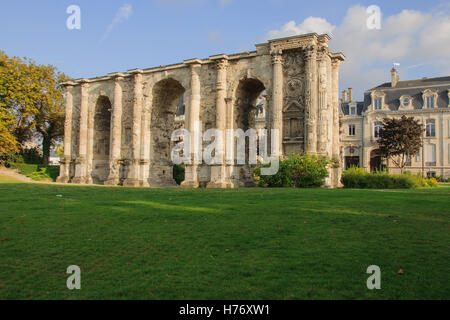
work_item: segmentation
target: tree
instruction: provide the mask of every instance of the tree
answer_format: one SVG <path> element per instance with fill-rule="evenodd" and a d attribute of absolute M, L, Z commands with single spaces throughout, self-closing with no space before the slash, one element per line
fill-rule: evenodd
<path fill-rule="evenodd" d="M 41 66 L 41 70 L 43 74 L 42 80 L 43 78 L 42 86 L 46 93 L 42 95 L 42 99 L 38 101 L 38 112 L 35 117 L 35 127 L 36 131 L 42 138 L 42 144 L 43 162 L 46 166 L 49 163 L 50 151 L 56 140 L 64 135 L 64 119 L 65 115 L 64 108 L 63 89 L 60 84 L 68 80 L 64 74 L 57 73 L 56 68 L 49 66 Z"/>
<path fill-rule="evenodd" d="M 412 117 L 403 116 L 399 119 L 389 119 L 387 118 L 383 120 L 383 125 L 380 130 L 378 143 L 381 154 L 387 159 L 391 159 L 394 164 L 403 172 L 406 165 L 411 158 L 417 154 L 418 154 L 422 145 L 422 135 L 424 130 L 422 125 Z"/>
<path fill-rule="evenodd" d="M 42 144 L 44 163 L 48 163 L 51 145 L 63 134 L 64 119 L 63 94 L 61 83 L 68 80 L 67 76 L 57 71 L 56 67 L 50 66 L 38 65 L 28 58 L 8 57 L 4 52 L 0 51 L 0 115 L 2 122 L 0 129 L 1 137 L 5 136 L 4 141 L 10 141 L 5 146 L 5 150 L 16 151 L 18 146 L 31 139 L 34 134 L 42 138 Z"/>

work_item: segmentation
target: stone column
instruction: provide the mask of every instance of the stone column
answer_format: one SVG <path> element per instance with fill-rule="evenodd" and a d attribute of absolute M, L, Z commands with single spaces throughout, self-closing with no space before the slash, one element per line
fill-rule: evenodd
<path fill-rule="evenodd" d="M 340 138 L 339 115 L 340 104 L 339 99 L 339 68 L 341 61 L 335 58 L 332 62 L 332 91 L 333 89 L 332 98 L 333 120 L 332 119 L 333 126 L 332 124 L 333 129 L 332 150 L 332 154 L 333 158 L 338 159 L 340 155 Z"/>
<path fill-rule="evenodd" d="M 71 151 L 72 149 L 72 127 L 73 105 L 73 96 L 71 91 L 74 86 L 70 83 L 65 86 L 66 94 L 65 112 L 64 133 L 64 158 L 59 162 L 61 163 L 60 170 L 60 174 L 56 182 L 65 183 L 69 182 L 70 178 Z"/>
<path fill-rule="evenodd" d="M 199 150 L 195 150 L 195 142 L 194 140 L 200 132 L 197 132 L 199 128 L 195 128 L 196 122 L 200 121 L 201 86 L 199 73 L 201 68 L 200 60 L 191 60 L 184 63 L 190 63 L 191 77 L 190 85 L 191 87 L 191 94 L 185 116 L 185 128 L 190 132 L 191 138 L 190 144 L 191 164 L 185 166 L 185 181 L 182 182 L 181 186 L 187 188 L 199 188 L 198 175 L 198 166 L 202 160 L 199 154 Z M 201 144 L 196 146 L 201 150 Z"/>
<path fill-rule="evenodd" d="M 325 48 L 321 48 L 318 71 L 319 71 L 318 98 L 318 113 L 317 130 L 316 128 L 317 136 L 317 152 L 322 155 L 327 156 L 327 147 L 328 109 L 329 104 L 328 99 L 328 93 L 329 87 L 327 71 L 326 60 L 326 53 Z"/>
<path fill-rule="evenodd" d="M 106 185 L 119 185 L 119 173 L 121 153 L 121 149 L 122 121 L 122 91 L 121 82 L 123 79 L 123 74 L 114 74 L 114 80 L 115 83 L 114 88 L 114 100 L 112 112 L 111 130 L 110 145 L 109 170 L 109 174 L 108 179 L 103 183 Z"/>
<path fill-rule="evenodd" d="M 278 130 L 279 144 L 278 155 L 283 155 L 283 68 L 282 51 L 278 50 L 271 53 L 272 57 L 273 75 L 272 103 L 271 118 L 271 129 Z"/>
<path fill-rule="evenodd" d="M 316 87 L 317 89 L 316 80 L 317 69 L 316 52 L 316 46 L 310 46 L 306 48 L 305 53 L 306 62 L 305 66 L 306 78 L 306 115 L 305 128 L 306 138 L 305 149 L 308 153 L 315 154 L 317 151 L 317 135 L 316 130 L 317 108 L 316 102 L 317 100 Z"/>
<path fill-rule="evenodd" d="M 147 104 L 142 107 L 141 124 L 140 149 L 140 165 L 139 176 L 140 186 L 145 187 L 149 187 L 148 176 L 150 161 L 149 157 L 150 137 L 149 135 L 150 131 L 149 122 L 150 124 L 150 108 L 148 104 Z"/>
<path fill-rule="evenodd" d="M 332 128 L 332 159 L 336 162 L 333 168 L 332 173 L 332 187 L 339 187 L 341 184 L 340 180 L 341 180 L 343 165 L 340 155 L 341 149 L 340 135 L 339 114 L 340 105 L 339 98 L 339 66 L 341 61 L 337 59 L 333 59 L 332 62 Z M 360 154 L 364 153 L 361 149 Z"/>
<path fill-rule="evenodd" d="M 139 176 L 140 162 L 140 156 L 141 124 L 142 102 L 142 70 L 134 70 L 134 87 L 133 110 L 133 116 L 132 139 L 132 158 L 130 162 L 130 165 L 127 179 L 123 182 L 124 186 L 140 186 Z"/>
<path fill-rule="evenodd" d="M 93 182 L 92 176 L 93 166 L 93 156 L 94 152 L 93 148 L 94 144 L 94 126 L 96 107 L 96 103 L 88 105 L 88 123 L 87 128 L 88 126 L 87 142 L 86 165 L 86 183 L 88 184 L 92 184 Z"/>
<path fill-rule="evenodd" d="M 83 79 L 81 82 L 81 101 L 79 123 L 79 145 L 78 156 L 76 160 L 75 175 L 72 181 L 74 183 L 83 184 L 87 182 L 87 164 L 86 160 L 87 154 L 88 127 L 88 91 L 89 85 L 87 81 Z"/>
<path fill-rule="evenodd" d="M 150 161 L 151 151 L 150 153 L 152 139 L 151 134 L 151 115 L 152 111 L 153 95 L 151 91 L 146 93 L 144 100 L 143 117 L 143 125 L 141 137 L 141 176 L 142 186 L 146 187 L 150 186 L 149 181 L 150 170 L 151 160 Z"/>
<path fill-rule="evenodd" d="M 226 116 L 226 103 L 227 79 L 227 74 L 228 58 L 226 55 L 216 56 L 214 60 L 217 60 L 216 65 L 217 70 L 216 91 L 216 129 L 222 133 L 222 144 L 218 145 L 218 152 L 222 151 L 223 155 L 222 162 L 221 164 L 213 165 L 211 167 L 211 181 L 207 185 L 208 188 L 225 188 L 229 186 L 226 181 L 225 144 Z"/>

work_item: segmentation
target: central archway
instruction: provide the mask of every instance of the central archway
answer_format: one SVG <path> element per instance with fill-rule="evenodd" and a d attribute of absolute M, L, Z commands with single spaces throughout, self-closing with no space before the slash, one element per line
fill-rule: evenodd
<path fill-rule="evenodd" d="M 251 78 L 245 78 L 240 80 L 237 86 L 234 97 L 233 114 L 234 118 L 233 129 L 241 129 L 245 132 L 250 129 L 256 130 L 268 127 L 264 120 L 266 120 L 261 118 L 261 114 L 266 115 L 265 105 L 263 101 L 265 101 L 264 92 L 265 94 L 265 87 L 262 82 L 257 79 Z M 249 164 L 249 158 L 250 154 L 249 149 L 250 143 L 254 143 L 256 142 L 246 135 L 245 140 L 245 164 L 241 164 L 235 163 L 232 175 L 232 179 L 236 185 L 249 187 L 256 186 L 253 175 L 253 167 L 255 166 Z M 235 158 L 237 154 L 237 147 L 235 143 Z"/>
<path fill-rule="evenodd" d="M 176 80 L 171 78 L 158 81 L 153 88 L 153 96 L 150 128 L 151 132 L 150 163 L 149 182 L 150 186 L 161 187 L 168 187 L 177 185 L 173 177 L 173 164 L 171 160 L 171 148 L 175 145 L 171 140 L 171 135 L 174 130 L 180 127 L 176 122 L 177 111 L 180 109 L 179 104 L 182 99 L 185 90 L 181 84 Z"/>

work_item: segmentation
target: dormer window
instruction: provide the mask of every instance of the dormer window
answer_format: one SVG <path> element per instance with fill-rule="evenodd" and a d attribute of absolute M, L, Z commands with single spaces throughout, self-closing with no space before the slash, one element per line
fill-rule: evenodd
<path fill-rule="evenodd" d="M 436 107 L 437 91 L 432 89 L 428 89 L 424 91 L 422 95 L 424 103 L 424 105 L 423 107 L 427 109 L 432 109 Z"/>
<path fill-rule="evenodd" d="M 434 102 L 434 96 L 433 96 L 430 95 L 426 97 L 426 107 L 427 109 L 431 109 L 434 108 L 435 103 Z"/>
<path fill-rule="evenodd" d="M 387 107 L 383 104 L 385 104 L 385 93 L 382 91 L 373 91 L 371 94 L 371 98 L 372 102 L 371 109 L 374 111 L 382 110 Z"/>
<path fill-rule="evenodd" d="M 382 98 L 380 97 L 381 98 L 377 98 L 375 99 L 374 108 L 376 110 L 381 110 L 382 108 Z"/>
<path fill-rule="evenodd" d="M 351 106 L 350 109 L 350 115 L 356 115 L 357 111 L 356 113 L 356 106 Z"/>
<path fill-rule="evenodd" d="M 409 107 L 410 105 L 410 99 L 408 98 L 404 98 L 403 101 L 403 106 L 405 107 Z"/>
<path fill-rule="evenodd" d="M 412 106 L 412 97 L 408 95 L 402 95 L 399 99 L 400 103 L 400 106 L 398 107 L 405 109 L 413 109 Z"/>

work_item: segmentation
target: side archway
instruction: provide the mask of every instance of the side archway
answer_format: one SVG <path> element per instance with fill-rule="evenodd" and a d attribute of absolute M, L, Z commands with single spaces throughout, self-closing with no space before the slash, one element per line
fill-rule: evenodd
<path fill-rule="evenodd" d="M 111 102 L 107 96 L 101 95 L 96 102 L 94 111 L 93 144 L 92 161 L 93 159 L 92 178 L 94 183 L 102 184 L 107 179 L 109 172 L 109 162 L 110 144 L 111 136 L 110 132 L 111 120 Z"/>
<path fill-rule="evenodd" d="M 162 187 L 177 186 L 173 178 L 173 164 L 171 160 L 171 151 L 175 144 L 171 140 L 172 131 L 182 128 L 182 124 L 176 121 L 177 111 L 180 112 L 180 105 L 183 101 L 183 97 L 185 89 L 180 82 L 171 78 L 159 81 L 155 84 L 152 91 L 152 104 L 150 126 L 151 137 L 150 148 L 150 157 L 149 186 Z"/>

